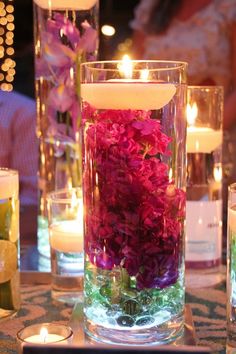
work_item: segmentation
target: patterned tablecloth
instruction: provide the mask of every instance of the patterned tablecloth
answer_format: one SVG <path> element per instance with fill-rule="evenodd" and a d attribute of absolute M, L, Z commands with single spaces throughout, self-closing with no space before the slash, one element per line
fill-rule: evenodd
<path fill-rule="evenodd" d="M 35 323 L 51 322 L 66 323 L 70 320 L 72 314 L 73 308 L 67 305 L 54 302 L 51 298 L 50 289 L 50 284 L 39 284 L 45 282 L 40 280 L 37 284 L 27 284 L 22 283 L 21 289 L 22 297 L 22 305 L 20 310 L 14 318 L 0 322 L 0 353 L 9 354 L 14 354 L 17 352 L 16 339 L 16 333 L 22 328 Z M 195 329 L 197 345 L 208 346 L 212 349 L 214 353 L 224 353 L 226 345 L 226 302 L 225 281 L 213 287 L 198 289 L 188 289 L 186 293 L 186 303 L 190 305 L 192 312 L 192 317 Z M 38 279 L 31 272 L 31 279 Z"/>

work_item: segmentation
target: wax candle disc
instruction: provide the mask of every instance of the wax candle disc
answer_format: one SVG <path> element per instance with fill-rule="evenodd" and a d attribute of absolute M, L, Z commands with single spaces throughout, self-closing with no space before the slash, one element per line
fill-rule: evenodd
<path fill-rule="evenodd" d="M 163 107 L 170 102 L 176 92 L 176 86 L 170 83 L 142 82 L 134 82 L 130 81 L 124 82 L 113 81 L 115 82 L 94 83 L 81 85 L 81 97 L 92 106 L 98 109 L 116 109 L 149 110 L 155 110 Z"/>
<path fill-rule="evenodd" d="M 90 9 L 96 4 L 97 0 L 65 0 L 67 1 L 61 0 L 34 0 L 35 3 L 42 8 L 46 9 L 59 10 L 66 10 L 64 9 L 73 10 L 86 10 Z"/>

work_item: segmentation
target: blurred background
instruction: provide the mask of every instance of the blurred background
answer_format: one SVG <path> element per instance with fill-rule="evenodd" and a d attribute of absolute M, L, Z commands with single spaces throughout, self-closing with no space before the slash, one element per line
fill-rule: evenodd
<path fill-rule="evenodd" d="M 0 87 L 5 90 L 9 91 L 13 89 L 30 97 L 34 97 L 34 69 L 33 36 L 33 0 L 0 0 Z M 131 46 L 131 31 L 129 27 L 129 22 L 133 16 L 134 7 L 138 4 L 139 0 L 100 0 L 100 32 L 99 59 L 120 59 L 123 55 L 128 53 Z"/>

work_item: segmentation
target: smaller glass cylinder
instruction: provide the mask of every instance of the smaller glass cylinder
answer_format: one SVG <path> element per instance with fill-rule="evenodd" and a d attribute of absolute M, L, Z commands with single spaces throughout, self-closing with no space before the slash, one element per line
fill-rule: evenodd
<path fill-rule="evenodd" d="M 188 86 L 187 119 L 187 192 L 186 215 L 186 247 L 185 262 L 187 271 L 186 276 L 187 286 L 191 287 L 206 286 L 216 283 L 221 280 L 220 271 L 222 252 L 222 139 L 223 99 L 223 88 L 220 86 Z"/>
<path fill-rule="evenodd" d="M 48 203 L 49 229 L 49 235 L 51 255 L 52 290 L 52 297 L 59 301 L 70 303 L 78 302 L 81 296 L 83 277 L 84 262 L 83 249 L 83 210 L 82 193 L 80 188 L 74 188 L 67 190 L 60 190 L 49 194 L 47 199 Z"/>
<path fill-rule="evenodd" d="M 39 149 L 40 153 L 38 174 L 39 180 L 38 186 L 39 190 L 38 239 L 38 250 L 41 255 L 49 257 L 48 221 L 46 203 L 47 194 L 58 189 L 81 186 L 81 151 L 79 130 L 80 122 L 80 96 L 79 92 L 80 80 L 79 68 L 81 62 L 88 61 L 96 59 L 98 46 L 98 22 L 99 0 L 33 0 L 34 18 L 35 70 L 35 92 L 37 111 L 37 135 L 39 139 Z"/>
<path fill-rule="evenodd" d="M 227 234 L 227 344 L 232 347 L 236 350 L 236 183 L 229 185 L 228 192 L 228 211 Z"/>
<path fill-rule="evenodd" d="M 18 171 L 0 168 L 0 320 L 13 315 L 20 309 L 20 279 L 18 263 L 19 247 L 19 182 Z"/>

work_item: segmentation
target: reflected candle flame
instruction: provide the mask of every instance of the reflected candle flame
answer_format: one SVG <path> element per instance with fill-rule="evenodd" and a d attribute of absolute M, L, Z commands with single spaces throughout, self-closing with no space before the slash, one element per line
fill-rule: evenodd
<path fill-rule="evenodd" d="M 142 71 L 141 69 L 140 75 L 140 79 L 144 81 L 147 81 L 149 77 L 149 70 L 147 69 L 143 69 Z"/>
<path fill-rule="evenodd" d="M 221 182 L 222 180 L 222 167 L 220 166 L 215 166 L 213 170 L 214 180 L 217 182 Z"/>
<path fill-rule="evenodd" d="M 124 78 L 128 79 L 132 78 L 133 68 L 132 62 L 128 54 L 124 55 L 122 59 L 122 63 L 118 66 L 119 71 L 122 76 L 124 76 Z"/>
<path fill-rule="evenodd" d="M 187 106 L 186 110 L 187 118 L 187 122 L 189 126 L 194 126 L 195 124 L 196 118 L 198 114 L 198 108 L 196 103 L 195 101 L 192 105 L 188 103 Z"/>

